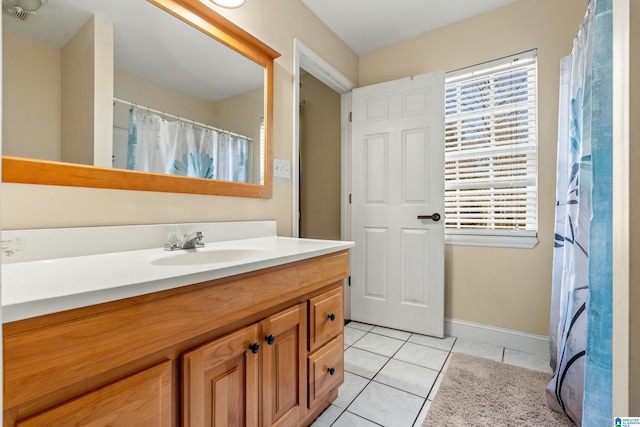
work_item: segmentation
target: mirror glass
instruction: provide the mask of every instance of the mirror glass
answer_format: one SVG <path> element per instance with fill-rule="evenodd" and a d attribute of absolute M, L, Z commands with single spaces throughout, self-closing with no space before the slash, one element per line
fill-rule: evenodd
<path fill-rule="evenodd" d="M 217 180 L 265 184 L 265 68 L 145 0 L 50 0 L 25 22 L 5 13 L 3 19 L 3 155 L 33 159 Z"/>

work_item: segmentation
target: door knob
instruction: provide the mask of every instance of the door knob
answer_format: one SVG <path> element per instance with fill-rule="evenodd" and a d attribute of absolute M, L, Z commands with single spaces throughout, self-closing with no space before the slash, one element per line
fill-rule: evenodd
<path fill-rule="evenodd" d="M 439 221 L 441 219 L 441 215 L 439 213 L 435 213 L 431 215 L 420 215 L 417 217 L 419 221 L 420 220 L 426 220 L 430 219 L 434 221 L 435 222 Z"/>

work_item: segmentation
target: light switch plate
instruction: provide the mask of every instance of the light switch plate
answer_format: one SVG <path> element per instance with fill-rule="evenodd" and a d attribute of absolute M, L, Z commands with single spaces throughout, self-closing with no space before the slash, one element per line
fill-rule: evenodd
<path fill-rule="evenodd" d="M 274 159 L 274 177 L 276 178 L 291 179 L 291 163 L 289 160 L 281 159 Z"/>

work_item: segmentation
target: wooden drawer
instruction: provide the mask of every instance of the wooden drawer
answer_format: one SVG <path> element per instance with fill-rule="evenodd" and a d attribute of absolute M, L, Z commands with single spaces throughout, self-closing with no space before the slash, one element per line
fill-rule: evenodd
<path fill-rule="evenodd" d="M 309 408 L 313 408 L 319 398 L 321 401 L 331 390 L 341 385 L 344 380 L 344 336 L 341 334 L 325 346 L 320 349 L 308 357 L 309 393 Z"/>
<path fill-rule="evenodd" d="M 171 415 L 172 377 L 171 362 L 168 361 L 128 377 L 67 402 L 22 421 L 18 421 L 16 425 L 20 427 L 51 426 L 57 426 L 64 427 L 94 425 L 156 427 L 171 427 Z"/>
<path fill-rule="evenodd" d="M 309 300 L 309 341 L 308 345 L 309 351 L 313 351 L 323 345 L 334 337 L 343 332 L 344 323 L 343 306 L 343 287 L 340 286 L 335 289 L 322 294 Z"/>

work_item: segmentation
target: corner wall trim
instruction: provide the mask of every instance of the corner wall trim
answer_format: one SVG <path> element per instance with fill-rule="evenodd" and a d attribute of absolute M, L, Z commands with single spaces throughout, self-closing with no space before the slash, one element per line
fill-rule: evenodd
<path fill-rule="evenodd" d="M 449 318 L 445 318 L 444 323 L 444 332 L 446 336 L 453 336 L 457 338 L 504 347 L 520 351 L 547 357 L 549 356 L 549 337 L 541 335 L 534 334 L 487 325 L 453 319 Z"/>

